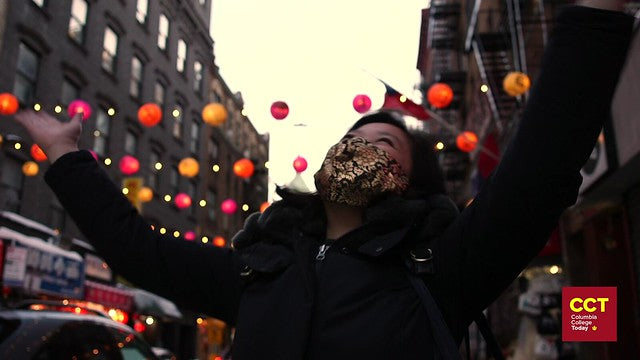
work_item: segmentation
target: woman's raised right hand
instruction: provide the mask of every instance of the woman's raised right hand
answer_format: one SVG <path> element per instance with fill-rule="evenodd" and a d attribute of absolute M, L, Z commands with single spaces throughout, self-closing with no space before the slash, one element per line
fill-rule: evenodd
<path fill-rule="evenodd" d="M 68 122 L 60 122 L 60 121 L 44 111 L 36 112 L 32 110 L 22 110 L 15 114 L 14 118 L 19 123 L 27 130 L 34 142 L 40 146 L 47 156 L 51 163 L 55 162 L 59 157 L 69 152 L 78 151 L 78 143 L 82 130 L 82 113 L 78 113 Z"/>

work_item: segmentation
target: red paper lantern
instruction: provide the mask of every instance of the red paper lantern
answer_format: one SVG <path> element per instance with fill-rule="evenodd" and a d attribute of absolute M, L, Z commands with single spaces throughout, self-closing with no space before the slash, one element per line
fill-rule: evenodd
<path fill-rule="evenodd" d="M 47 157 L 43 150 L 36 144 L 33 144 L 30 149 L 30 153 L 32 157 L 35 161 L 42 162 L 47 160 Z"/>
<path fill-rule="evenodd" d="M 289 108 L 287 104 L 285 102 L 281 101 L 276 101 L 271 105 L 271 109 L 270 110 L 273 117 L 278 120 L 281 120 L 287 117 L 289 112 Z"/>
<path fill-rule="evenodd" d="M 242 178 L 248 178 L 252 176 L 255 168 L 253 163 L 249 159 L 243 158 L 241 159 L 236 161 L 233 166 L 233 170 L 236 175 Z"/>
<path fill-rule="evenodd" d="M 174 201 L 175 205 L 180 209 L 183 209 L 188 207 L 192 205 L 192 200 L 190 196 L 184 193 L 178 193 L 175 197 Z"/>
<path fill-rule="evenodd" d="M 267 201 L 266 201 L 264 202 L 260 205 L 259 211 L 261 212 L 264 212 L 270 205 L 271 204 Z"/>
<path fill-rule="evenodd" d="M 121 159 L 119 163 L 119 168 L 123 175 L 130 175 L 134 174 L 139 170 L 140 166 L 139 161 L 134 157 L 130 155 L 126 155 L 121 158 Z"/>
<path fill-rule="evenodd" d="M 308 162 L 307 161 L 304 157 L 298 156 L 294 159 L 293 163 L 293 167 L 297 173 L 300 173 L 306 170 L 308 166 Z"/>
<path fill-rule="evenodd" d="M 186 231 L 184 235 L 185 240 L 192 241 L 194 241 L 196 237 L 196 233 L 193 231 Z"/>
<path fill-rule="evenodd" d="M 7 93 L 0 93 L 0 115 L 13 115 L 17 111 L 19 107 L 19 103 L 17 99 L 13 94 Z"/>
<path fill-rule="evenodd" d="M 69 116 L 72 117 L 78 113 L 82 113 L 82 121 L 86 121 L 90 116 L 92 112 L 91 107 L 87 102 L 79 99 L 75 99 L 68 106 L 67 111 Z"/>
<path fill-rule="evenodd" d="M 202 117 L 204 122 L 209 125 L 214 126 L 218 126 L 224 123 L 227 119 L 228 114 L 225 108 L 222 104 L 218 103 L 210 103 L 205 106 L 202 111 Z"/>
<path fill-rule="evenodd" d="M 225 214 L 229 215 L 235 213 L 237 209 L 237 203 L 232 199 L 225 199 L 221 204 L 221 209 Z"/>
<path fill-rule="evenodd" d="M 226 244 L 226 240 L 221 236 L 216 236 L 215 238 L 214 236 L 213 243 L 214 245 L 220 247 L 224 247 Z"/>
<path fill-rule="evenodd" d="M 363 94 L 359 94 L 354 97 L 352 104 L 353 104 L 353 108 L 359 113 L 365 113 L 370 110 L 372 104 L 371 100 L 368 95 Z"/>
<path fill-rule="evenodd" d="M 428 102 L 434 107 L 438 109 L 445 108 L 450 105 L 453 99 L 453 92 L 452 88 L 448 85 L 444 83 L 434 83 L 429 89 L 427 95 Z"/>
<path fill-rule="evenodd" d="M 186 157 L 181 160 L 178 165 L 178 170 L 181 175 L 190 178 L 195 177 L 199 172 L 199 162 L 195 159 L 190 157 Z"/>
<path fill-rule="evenodd" d="M 140 123 L 147 127 L 152 127 L 158 124 L 162 119 L 162 110 L 157 104 L 153 103 L 146 103 L 139 107 L 137 115 Z"/>
<path fill-rule="evenodd" d="M 457 136 L 456 140 L 456 144 L 459 149 L 464 152 L 470 152 L 474 150 L 478 141 L 477 135 L 470 131 L 464 131 Z"/>

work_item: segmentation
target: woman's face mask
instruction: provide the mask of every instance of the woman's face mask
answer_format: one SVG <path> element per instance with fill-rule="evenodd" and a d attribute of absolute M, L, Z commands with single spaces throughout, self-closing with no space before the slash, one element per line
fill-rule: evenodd
<path fill-rule="evenodd" d="M 326 201 L 360 207 L 368 205 L 371 201 L 384 194 L 391 193 L 400 194 L 406 190 L 409 184 L 408 177 L 397 162 L 385 151 L 373 145 L 363 138 L 359 137 L 344 138 L 338 143 L 330 148 L 320 169 L 314 176 L 316 187 L 321 198 Z"/>

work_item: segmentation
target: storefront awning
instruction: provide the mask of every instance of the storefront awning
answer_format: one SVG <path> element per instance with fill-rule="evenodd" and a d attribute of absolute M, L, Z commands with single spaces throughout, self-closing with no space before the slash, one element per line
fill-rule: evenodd
<path fill-rule="evenodd" d="M 129 312 L 132 310 L 134 301 L 132 292 L 126 289 L 122 289 L 112 286 L 86 280 L 85 283 L 85 300 L 101 304 L 107 307 L 116 308 Z"/>
<path fill-rule="evenodd" d="M 134 297 L 134 303 L 138 312 L 159 317 L 167 317 L 181 319 L 183 314 L 178 309 L 174 303 L 167 299 L 147 291 L 140 289 L 131 289 Z"/>

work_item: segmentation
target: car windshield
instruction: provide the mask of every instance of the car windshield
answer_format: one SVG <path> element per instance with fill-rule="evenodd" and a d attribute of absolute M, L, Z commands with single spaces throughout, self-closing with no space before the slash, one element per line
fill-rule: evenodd
<path fill-rule="evenodd" d="M 133 331 L 127 331 L 123 328 L 111 325 L 104 321 L 95 321 L 88 317 L 81 317 L 65 319 L 32 316 L 17 320 L 0 318 L 0 359 L 33 360 L 64 359 L 107 359 L 126 360 L 157 359 L 147 344 L 136 336 Z"/>

